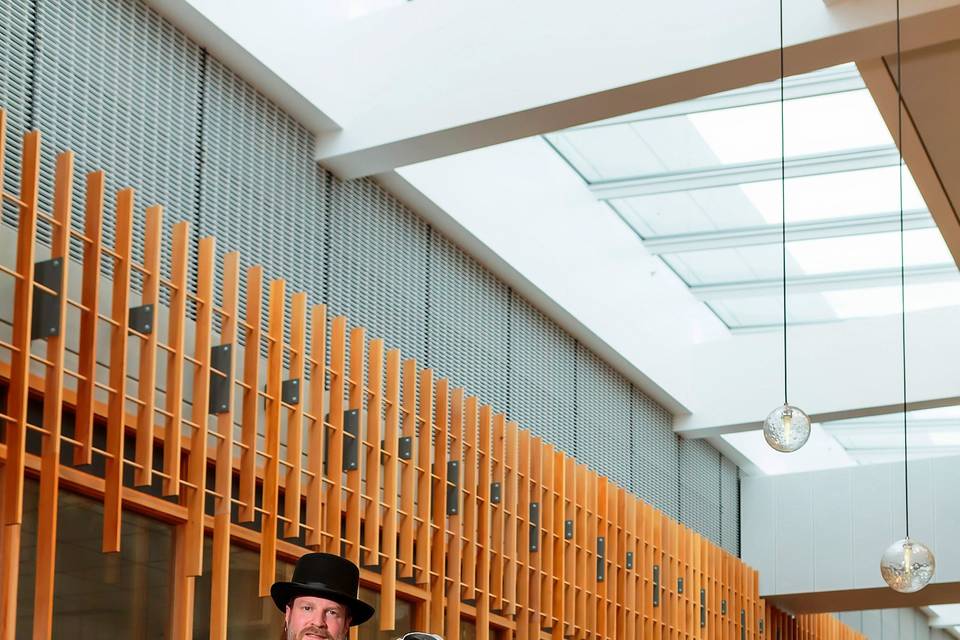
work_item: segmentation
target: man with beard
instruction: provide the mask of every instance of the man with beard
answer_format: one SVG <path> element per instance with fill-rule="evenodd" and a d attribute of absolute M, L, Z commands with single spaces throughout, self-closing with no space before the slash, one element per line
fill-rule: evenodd
<path fill-rule="evenodd" d="M 335 555 L 323 553 L 307 553 L 297 561 L 291 582 L 275 582 L 271 588 L 271 595 L 276 605 L 285 616 L 284 640 L 344 640 L 348 638 L 350 625 L 358 625 L 369 620 L 374 613 L 373 607 L 359 600 L 359 568 L 350 561 Z"/>

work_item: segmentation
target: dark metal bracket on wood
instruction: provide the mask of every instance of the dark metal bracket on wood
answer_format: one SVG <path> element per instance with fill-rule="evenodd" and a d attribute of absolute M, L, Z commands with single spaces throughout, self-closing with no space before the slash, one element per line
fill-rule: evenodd
<path fill-rule="evenodd" d="M 565 520 L 564 525 L 564 536 L 565 540 L 572 540 L 574 536 L 574 520 Z"/>
<path fill-rule="evenodd" d="M 706 590 L 703 588 L 701 588 L 700 593 L 700 627 L 705 628 L 707 623 L 706 610 Z"/>
<path fill-rule="evenodd" d="M 343 420 L 344 439 L 343 440 L 343 471 L 353 471 L 358 469 L 359 459 L 359 433 L 360 413 L 359 409 L 350 409 L 344 411 Z"/>
<path fill-rule="evenodd" d="M 498 481 L 491 484 L 490 493 L 490 499 L 492 504 L 500 504 L 502 497 L 501 485 Z"/>
<path fill-rule="evenodd" d="M 452 460 L 447 462 L 446 513 L 449 516 L 459 515 L 460 511 L 460 485 L 459 460 Z"/>
<path fill-rule="evenodd" d="M 529 528 L 530 534 L 529 547 L 530 551 L 535 552 L 539 551 L 540 519 L 540 513 L 539 504 L 535 502 L 530 504 L 530 523 Z"/>
<path fill-rule="evenodd" d="M 228 412 L 230 409 L 229 402 L 231 386 L 233 382 L 232 375 L 232 344 L 224 344 L 211 347 L 210 358 L 209 391 L 208 412 L 215 415 Z"/>
<path fill-rule="evenodd" d="M 32 300 L 31 333 L 31 340 L 44 339 L 59 336 L 61 331 L 59 311 L 63 270 L 63 261 L 58 258 L 39 262 L 34 264 L 34 283 L 56 292 L 55 294 L 35 287 Z"/>
<path fill-rule="evenodd" d="M 659 565 L 653 565 L 653 583 L 652 587 L 653 591 L 653 607 L 659 607 L 660 601 L 660 569 Z"/>
<path fill-rule="evenodd" d="M 597 538 L 597 582 L 603 582 L 605 578 L 605 538 L 601 536 Z"/>
<path fill-rule="evenodd" d="M 152 333 L 154 328 L 154 304 L 146 304 L 139 306 L 130 308 L 128 312 L 128 324 L 131 329 L 143 335 L 148 335 Z"/>
<path fill-rule="evenodd" d="M 626 569 L 630 570 L 634 568 L 634 552 L 626 552 Z"/>
<path fill-rule="evenodd" d="M 301 395 L 300 378 L 294 378 L 292 379 L 286 380 L 281 383 L 281 399 L 283 403 L 290 405 L 296 405 L 300 403 Z"/>

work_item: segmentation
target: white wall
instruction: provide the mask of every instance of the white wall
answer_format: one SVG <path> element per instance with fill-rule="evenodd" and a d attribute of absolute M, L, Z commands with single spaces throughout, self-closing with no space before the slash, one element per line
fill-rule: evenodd
<path fill-rule="evenodd" d="M 885 587 L 879 572 L 879 559 L 886 546 L 904 536 L 904 489 L 902 464 L 883 464 L 790 475 L 743 478 L 741 486 L 741 527 L 743 560 L 760 571 L 760 595 L 794 594 Z M 960 495 L 960 457 L 943 457 L 910 462 L 910 515 L 911 537 L 930 546 L 935 553 L 937 564 L 935 583 L 960 582 Z"/>

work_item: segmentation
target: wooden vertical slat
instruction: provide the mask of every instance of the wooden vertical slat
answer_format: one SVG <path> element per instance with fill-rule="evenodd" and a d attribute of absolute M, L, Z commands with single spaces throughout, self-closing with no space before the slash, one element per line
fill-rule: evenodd
<path fill-rule="evenodd" d="M 518 426 L 516 422 L 507 422 L 504 448 L 505 462 L 505 478 L 503 491 L 504 499 L 503 507 L 505 512 L 504 529 L 504 585 L 503 589 L 504 611 L 505 615 L 515 615 L 517 608 L 517 591 L 518 567 L 517 560 L 518 548 L 517 544 L 518 536 L 517 522 L 518 510 L 518 471 L 519 457 Z"/>
<path fill-rule="evenodd" d="M 285 280 L 272 280 L 269 289 L 268 314 L 268 345 L 265 426 L 264 430 L 265 454 L 262 507 L 261 544 L 259 570 L 259 593 L 261 597 L 268 595 L 276 573 L 276 555 L 279 490 L 279 448 L 281 417 L 281 395 L 285 301 Z"/>
<path fill-rule="evenodd" d="M 324 450 L 325 436 L 326 348 L 326 307 L 322 305 L 313 306 L 311 314 L 311 343 L 310 386 L 309 394 L 310 402 L 310 411 L 313 418 L 309 431 L 307 468 L 311 475 L 311 480 L 307 495 L 306 516 L 307 532 L 305 541 L 308 547 L 316 549 L 323 548 Z"/>
<path fill-rule="evenodd" d="M 461 498 L 462 494 L 463 462 L 463 444 L 462 439 L 464 416 L 464 389 L 456 388 L 452 394 L 450 412 L 450 447 L 449 460 L 458 462 L 457 476 L 447 480 L 462 489 L 454 496 L 459 506 L 456 514 L 450 516 L 449 523 L 451 534 L 447 559 L 449 582 L 446 587 L 445 632 L 447 638 L 460 638 L 461 589 L 463 536 L 464 536 Z"/>
<path fill-rule="evenodd" d="M 171 583 L 170 617 L 169 624 L 171 639 L 176 640 L 191 640 L 193 636 L 193 623 L 195 584 L 195 578 L 188 575 L 187 568 L 187 553 L 188 525 L 184 523 L 176 526 L 174 530 L 174 541 L 173 558 L 171 564 Z"/>
<path fill-rule="evenodd" d="M 400 538 L 398 561 L 400 565 L 399 577 L 410 578 L 414 577 L 415 501 L 416 484 L 415 463 L 413 459 L 400 461 L 401 475 L 399 488 L 401 509 Z M 401 435 L 410 439 L 412 452 L 416 451 L 416 362 L 410 358 L 403 362 L 401 423 Z"/>
<path fill-rule="evenodd" d="M 462 576 L 464 584 L 464 598 L 468 600 L 476 599 L 477 536 L 477 501 L 478 467 L 477 444 L 478 401 L 475 396 L 466 397 L 462 442 L 464 451 L 463 488 L 464 536 L 463 563 Z"/>
<path fill-rule="evenodd" d="M 163 444 L 164 470 L 163 495 L 178 495 L 180 490 L 181 470 L 182 419 L 183 413 L 182 393 L 184 369 L 184 336 L 187 290 L 188 239 L 189 229 L 187 222 L 180 222 L 173 228 L 171 252 L 171 288 L 168 315 L 168 346 L 170 350 L 167 361 L 166 394 L 166 409 L 169 414 Z"/>
<path fill-rule="evenodd" d="M 479 468 L 477 490 L 477 551 L 478 555 L 477 568 L 476 640 L 489 640 L 490 609 L 490 596 L 489 592 L 490 574 L 490 520 L 491 516 L 490 493 L 491 475 L 490 452 L 492 411 L 490 405 L 482 405 L 479 410 L 478 423 L 477 457 Z"/>
<path fill-rule="evenodd" d="M 537 550 L 531 552 L 530 557 L 531 580 L 530 585 L 530 609 L 532 616 L 529 622 L 535 635 L 539 635 L 539 629 L 541 628 L 543 607 L 542 600 L 542 580 L 541 573 L 543 561 L 543 556 L 545 521 L 543 514 L 544 495 L 543 486 L 543 440 L 538 437 L 532 437 L 530 443 L 530 464 L 529 481 L 531 489 L 531 502 L 539 503 L 540 518 L 539 536 L 537 540 Z"/>
<path fill-rule="evenodd" d="M 94 410 L 94 398 L 97 362 L 96 352 L 100 279 L 100 265 L 102 254 L 102 222 L 105 186 L 105 175 L 101 170 L 87 175 L 86 184 L 84 218 L 84 234 L 87 239 L 83 248 L 82 282 L 79 339 L 77 398 L 74 437 L 80 444 L 74 448 L 73 461 L 75 465 L 86 465 L 92 463 L 92 445 Z"/>
<path fill-rule="evenodd" d="M 203 573 L 204 522 L 207 487 L 207 475 L 208 425 L 210 385 L 211 333 L 212 329 L 215 240 L 209 236 L 199 240 L 197 264 L 196 314 L 194 342 L 196 364 L 192 398 L 191 419 L 193 430 L 188 461 L 188 475 L 192 485 L 187 492 L 188 526 L 187 553 L 187 573 L 196 577 Z"/>
<path fill-rule="evenodd" d="M 600 564 L 604 565 L 606 570 L 609 566 L 606 557 L 602 558 L 599 554 L 599 547 L 598 538 L 604 538 L 606 546 L 610 546 L 610 537 L 608 533 L 608 501 L 609 483 L 607 478 L 594 473 L 593 475 L 597 483 L 595 520 L 596 524 L 596 534 L 593 538 L 596 562 L 590 566 L 596 580 L 596 601 L 595 606 L 597 618 L 596 630 L 598 638 L 608 638 L 607 617 L 607 598 L 609 581 L 606 575 L 603 581 L 596 578 L 596 571 Z"/>
<path fill-rule="evenodd" d="M 530 626 L 531 610 L 530 587 L 532 579 L 530 568 L 530 506 L 531 500 L 530 465 L 530 432 L 526 430 L 519 430 L 518 437 L 517 471 L 518 493 L 516 526 L 517 524 L 518 549 L 517 560 L 518 564 L 516 634 L 518 640 L 537 640 L 530 638 Z"/>
<path fill-rule="evenodd" d="M 491 562 L 490 577 L 491 609 L 503 611 L 504 607 L 503 593 L 504 567 L 505 512 L 506 506 L 504 491 L 505 487 L 505 477 L 506 417 L 501 413 L 494 416 L 492 439 L 492 482 L 500 485 L 500 503 L 491 505 Z"/>
<path fill-rule="evenodd" d="M 129 292 L 131 271 L 131 254 L 134 194 L 133 189 L 125 189 L 117 193 L 114 253 L 115 251 L 112 288 L 110 355 L 108 376 L 110 391 L 109 395 L 106 446 L 107 453 L 105 474 L 104 519 L 102 546 L 103 552 L 119 552 L 121 531 L 122 487 L 124 464 L 124 431 L 126 411 L 126 383 Z"/>
<path fill-rule="evenodd" d="M 356 564 L 360 564 L 361 521 L 362 509 L 361 482 L 361 461 L 364 457 L 362 427 L 358 419 L 358 430 L 353 444 L 356 454 L 357 468 L 346 472 L 347 482 L 346 525 L 345 538 L 347 542 L 347 550 L 346 557 Z M 356 326 L 350 332 L 350 349 L 347 385 L 348 401 L 347 410 L 357 410 L 359 415 L 363 416 L 365 391 L 364 366 L 366 355 L 366 344 L 365 329 Z M 344 437 L 349 437 L 345 432 Z"/>
<path fill-rule="evenodd" d="M 551 625 L 551 637 L 560 640 L 564 637 L 564 622 L 565 592 L 564 584 L 565 574 L 566 545 L 563 537 L 565 508 L 564 500 L 566 479 L 565 470 L 565 457 L 561 451 L 552 449 L 552 481 L 553 493 L 551 497 L 552 509 L 550 528 L 553 541 L 550 578 L 552 594 L 550 594 L 553 623 Z"/>
<path fill-rule="evenodd" d="M 364 563 L 369 566 L 380 565 L 381 487 L 381 472 L 383 391 L 384 341 L 380 339 L 370 340 L 368 363 L 368 399 L 366 427 L 368 446 L 365 462 L 365 477 L 368 500 L 364 514 Z"/>
<path fill-rule="evenodd" d="M 420 372 L 419 381 L 417 424 L 418 430 L 414 455 L 417 487 L 415 551 L 414 563 L 416 568 L 415 579 L 418 584 L 428 584 L 430 579 L 431 544 L 432 532 L 431 507 L 431 490 L 432 480 L 431 475 L 432 455 L 434 384 L 433 372 L 429 369 L 425 369 Z M 424 610 L 428 613 L 430 603 L 426 602 Z"/>
<path fill-rule="evenodd" d="M 400 413 L 401 359 L 399 350 L 393 348 L 387 352 L 385 393 L 386 401 L 384 431 L 385 451 L 383 496 L 385 503 L 382 534 L 383 558 L 381 565 L 382 585 L 380 615 L 380 631 L 389 631 L 395 629 L 395 612 L 397 569 L 398 501 L 398 477 L 399 471 L 398 446 Z"/>
<path fill-rule="evenodd" d="M 325 530 L 330 537 L 327 541 L 326 551 L 339 555 L 341 551 L 342 524 L 343 461 L 344 434 L 343 430 L 344 396 L 346 380 L 346 352 L 347 318 L 338 315 L 333 321 L 331 329 L 331 351 L 329 377 L 330 381 L 329 396 L 329 416 L 328 421 L 330 433 L 327 463 L 328 474 L 332 482 L 327 494 L 326 509 Z"/>
<path fill-rule="evenodd" d="M 539 581 L 541 627 L 548 628 L 552 626 L 553 610 L 552 585 L 553 581 L 553 559 L 554 545 L 553 528 L 555 512 L 554 494 L 555 490 L 554 481 L 554 448 L 547 443 L 542 443 L 540 451 L 540 475 L 539 479 L 541 500 L 540 506 L 541 528 L 542 533 L 540 549 L 538 555 L 540 560 Z"/>
<path fill-rule="evenodd" d="M 300 532 L 302 466 L 304 405 L 306 401 L 304 395 L 305 384 L 307 301 L 307 293 L 297 292 L 291 298 L 290 353 L 288 378 L 299 381 L 297 400 L 287 414 L 286 471 L 284 491 L 284 515 L 286 519 L 283 526 L 284 537 L 298 537 Z"/>
<path fill-rule="evenodd" d="M 255 498 L 257 455 L 257 433 L 260 380 L 260 356 L 262 316 L 263 270 L 261 266 L 254 266 L 247 269 L 246 288 L 247 292 L 244 319 L 244 330 L 245 342 L 243 364 L 243 388 L 241 408 L 241 449 L 238 494 L 239 506 L 237 519 L 241 522 L 252 522 L 255 518 Z"/>
<path fill-rule="evenodd" d="M 588 563 L 587 540 L 588 514 L 587 510 L 588 494 L 588 472 L 584 464 L 577 464 L 576 475 L 576 519 L 574 525 L 574 536 L 576 547 L 576 612 L 575 625 L 578 631 L 577 638 L 585 638 L 592 629 L 588 630 L 587 611 L 587 567 Z"/>
<path fill-rule="evenodd" d="M 233 374 L 236 357 L 236 344 L 238 332 L 239 266 L 239 253 L 231 252 L 224 256 L 223 269 L 223 313 L 220 339 L 222 344 L 232 345 L 229 367 L 230 374 L 226 412 L 217 414 L 216 419 L 218 437 L 215 456 L 216 463 L 215 468 L 214 526 L 212 543 L 210 617 L 209 637 L 221 640 L 227 639 L 228 618 L 230 534 L 233 491 L 234 407 L 234 387 Z"/>
<path fill-rule="evenodd" d="M 159 331 L 155 320 L 151 324 L 145 337 L 141 342 L 139 367 L 137 419 L 135 442 L 135 458 L 136 464 L 134 478 L 135 485 L 140 486 L 150 485 L 153 477 L 153 461 L 154 439 L 156 356 Z M 159 312 L 160 258 L 160 246 L 162 235 L 162 209 L 158 204 L 147 208 L 145 216 L 145 242 L 143 266 L 145 271 L 142 283 L 142 305 L 152 304 L 155 319 Z"/>
<path fill-rule="evenodd" d="M 449 429 L 449 382 L 445 379 L 439 379 L 435 387 L 435 405 L 434 414 L 436 439 L 432 467 L 433 480 L 431 490 L 433 496 L 432 507 L 432 521 L 435 527 L 431 542 L 431 565 L 430 602 L 428 629 L 433 633 L 443 635 L 445 611 L 443 606 L 446 589 L 446 559 L 448 524 L 446 495 L 447 491 L 447 460 Z"/>
<path fill-rule="evenodd" d="M 47 339 L 46 359 L 51 364 L 45 368 L 44 382 L 43 427 L 46 432 L 42 437 L 41 464 L 39 487 L 33 629 L 33 637 L 38 640 L 51 637 L 52 629 L 59 478 L 61 441 L 61 421 L 64 373 L 64 359 L 67 328 L 67 304 L 69 273 L 69 235 L 72 201 L 73 155 L 69 151 L 58 155 L 56 166 L 53 209 L 54 224 L 52 229 L 51 258 L 61 260 L 62 269 L 59 289 L 61 293 L 58 310 L 60 334 Z M 0 127 L 0 146 L 2 146 L 2 127 Z"/>
<path fill-rule="evenodd" d="M 563 588 L 564 594 L 564 617 L 563 630 L 564 636 L 574 636 L 576 597 L 576 544 L 575 539 L 565 540 L 564 547 L 564 567 L 563 576 L 564 584 Z M 564 456 L 564 521 L 569 520 L 575 524 L 576 520 L 576 462 L 572 456 Z"/>

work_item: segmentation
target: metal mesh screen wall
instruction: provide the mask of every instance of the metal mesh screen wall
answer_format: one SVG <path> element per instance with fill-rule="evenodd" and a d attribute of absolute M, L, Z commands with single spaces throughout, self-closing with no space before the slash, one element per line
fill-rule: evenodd
<path fill-rule="evenodd" d="M 142 3 L 92 0 L 38 0 L 38 46 L 34 79 L 36 94 L 33 124 L 45 132 L 42 175 L 52 176 L 55 153 L 69 148 L 78 152 L 75 192 L 81 202 L 86 171 L 103 167 L 107 174 L 104 226 L 104 240 L 112 245 L 112 214 L 115 192 L 122 187 L 135 186 L 137 216 L 146 205 L 163 203 L 166 230 L 177 220 L 192 219 L 196 210 L 197 162 L 200 116 L 200 48 Z M 52 194 L 52 182 L 41 188 L 41 208 L 49 210 Z M 135 260 L 143 244 L 135 234 Z M 81 216 L 74 216 L 73 224 L 79 228 Z"/>
<path fill-rule="evenodd" d="M 32 0 L 4 0 L 0 5 L 0 50 L 3 54 L 0 58 L 0 105 L 7 110 L 7 143 L 6 147 L 8 160 L 5 165 L 4 185 L 18 185 L 21 153 L 20 142 L 21 133 L 31 127 L 30 119 L 32 111 L 32 81 L 34 65 L 34 32 L 36 24 L 35 6 Z M 14 223 L 16 212 L 14 205 L 3 201 L 3 220 L 9 223 Z"/>
<path fill-rule="evenodd" d="M 167 230 L 176 220 L 191 219 L 196 233 L 215 235 L 220 253 L 238 249 L 246 262 L 264 265 L 266 276 L 286 278 L 290 291 L 306 290 L 312 302 L 327 302 L 330 316 L 343 314 L 407 356 L 416 358 L 552 443 L 625 486 L 661 510 L 733 550 L 737 550 L 739 490 L 735 467 L 704 442 L 678 443 L 669 413 L 370 179 L 341 182 L 314 164 L 312 134 L 142 3 L 117 0 L 0 0 L 0 102 L 10 110 L 9 132 L 16 137 L 32 123 L 48 131 L 45 175 L 52 175 L 53 151 L 68 148 L 78 151 L 78 176 L 88 167 L 105 167 L 108 177 L 106 241 L 111 242 L 113 191 L 122 186 L 136 186 L 138 216 L 146 204 L 163 203 Z M 44 206 L 49 206 L 51 184 L 44 186 Z M 10 149 L 14 167 L 18 151 Z"/>
<path fill-rule="evenodd" d="M 509 362 L 510 294 L 508 287 L 440 234 L 432 234 L 428 288 L 429 292 L 429 313 L 426 363 L 440 375 L 455 380 L 498 411 L 507 412 L 510 406 Z"/>
<path fill-rule="evenodd" d="M 678 439 L 671 429 L 672 419 L 668 412 L 640 390 L 634 387 L 633 392 L 632 412 L 633 418 L 632 449 L 635 455 L 634 490 L 640 497 L 672 517 L 679 519 L 679 483 L 680 471 L 678 452 Z"/>
<path fill-rule="evenodd" d="M 631 488 L 631 387 L 628 381 L 593 353 L 581 345 L 578 345 L 577 362 L 577 455 L 591 467 L 624 487 Z"/>
<path fill-rule="evenodd" d="M 740 548 L 740 534 L 739 469 L 735 464 L 724 456 L 720 456 L 721 461 L 720 472 L 720 497 L 721 515 L 720 522 L 721 530 L 720 543 L 723 548 L 739 556 Z"/>
<path fill-rule="evenodd" d="M 577 342 L 545 315 L 516 294 L 511 294 L 510 345 L 511 417 L 540 437 L 565 451 L 572 453 L 576 450 L 576 431 L 577 421 L 576 390 Z"/>
<path fill-rule="evenodd" d="M 706 536 L 717 544 L 721 544 L 720 471 L 720 455 L 709 443 L 703 440 L 679 439 L 679 464 L 682 471 L 680 481 L 680 502 L 679 506 L 680 520 Z"/>
<path fill-rule="evenodd" d="M 383 337 L 389 347 L 399 347 L 404 357 L 412 357 L 424 363 L 426 354 L 427 290 L 429 251 L 428 226 L 424 221 L 405 208 L 373 181 L 368 179 L 345 182 L 333 179 L 329 216 L 329 251 L 326 292 L 332 314 L 346 314 L 352 322 L 366 327 L 372 335 Z"/>

